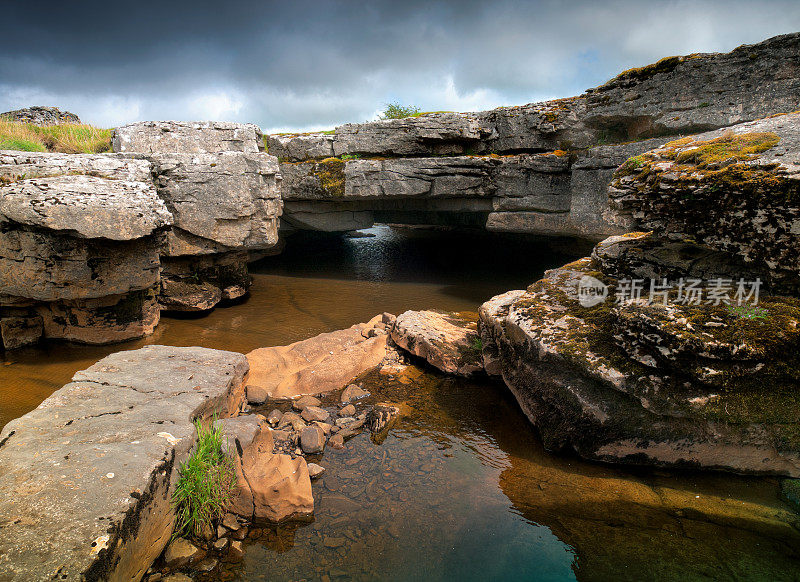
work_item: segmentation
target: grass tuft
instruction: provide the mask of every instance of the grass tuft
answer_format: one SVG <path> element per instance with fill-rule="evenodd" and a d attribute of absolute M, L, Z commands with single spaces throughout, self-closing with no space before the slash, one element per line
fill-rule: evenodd
<path fill-rule="evenodd" d="M 233 460 L 222 451 L 222 428 L 214 428 L 214 422 L 206 429 L 199 419 L 195 423 L 198 439 L 194 452 L 187 461 L 180 466 L 180 477 L 172 499 L 177 512 L 175 535 L 201 537 L 204 530 L 212 526 L 214 520 L 222 518 L 226 506 L 232 499 L 236 483 L 236 476 Z"/>
<path fill-rule="evenodd" d="M 0 117 L 0 149 L 28 151 L 71 153 L 99 153 L 111 151 L 111 130 L 96 128 L 92 126 L 83 124 L 66 124 L 50 126 L 40 126 L 12 121 Z"/>

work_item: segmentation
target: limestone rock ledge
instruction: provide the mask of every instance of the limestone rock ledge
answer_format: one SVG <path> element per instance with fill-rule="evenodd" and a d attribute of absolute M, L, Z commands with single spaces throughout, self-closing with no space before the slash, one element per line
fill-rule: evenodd
<path fill-rule="evenodd" d="M 800 442 L 797 437 L 800 411 L 797 347 L 800 336 L 800 303 L 793 298 L 763 297 L 759 306 L 769 314 L 766 320 L 744 318 L 724 306 L 647 305 L 637 302 L 615 303 L 614 296 L 620 281 L 601 271 L 598 260 L 587 258 L 549 272 L 529 289 L 509 292 L 484 303 L 480 313 L 486 372 L 501 375 L 550 450 L 571 449 L 587 459 L 618 463 L 711 468 L 746 473 L 800 476 Z M 577 287 L 583 277 L 592 277 L 609 286 L 609 300 L 586 308 L 578 302 Z"/>
<path fill-rule="evenodd" d="M 110 579 L 138 581 L 170 540 L 174 524 L 171 497 L 179 463 L 185 460 L 196 438 L 192 419 L 208 417 L 214 410 L 225 416 L 237 413 L 243 398 L 243 380 L 249 367 L 244 355 L 210 349 L 149 346 L 142 349 L 115 353 L 84 370 L 30 413 L 7 424 L 0 435 L 0 579 L 14 581 Z"/>
<path fill-rule="evenodd" d="M 5 348 L 19 347 L 37 341 L 41 336 L 92 343 L 106 343 L 141 337 L 151 332 L 160 319 L 155 290 L 159 284 L 161 235 L 172 223 L 172 216 L 151 183 L 125 179 L 149 172 L 150 164 L 97 156 L 78 156 L 68 161 L 58 154 L 53 159 L 56 168 L 68 174 L 55 176 L 40 170 L 49 160 L 45 155 L 2 155 L 0 173 L 8 178 L 0 186 L 0 324 Z M 42 177 L 23 178 L 12 173 L 18 171 L 46 174 Z"/>

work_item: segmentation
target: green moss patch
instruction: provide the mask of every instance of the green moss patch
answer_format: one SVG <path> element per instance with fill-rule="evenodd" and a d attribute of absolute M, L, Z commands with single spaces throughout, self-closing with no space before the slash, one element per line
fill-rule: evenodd
<path fill-rule="evenodd" d="M 327 196 L 338 198 L 344 197 L 345 191 L 345 177 L 344 173 L 345 163 L 342 159 L 336 158 L 328 158 L 315 163 L 310 173 L 317 178 L 321 187 Z"/>

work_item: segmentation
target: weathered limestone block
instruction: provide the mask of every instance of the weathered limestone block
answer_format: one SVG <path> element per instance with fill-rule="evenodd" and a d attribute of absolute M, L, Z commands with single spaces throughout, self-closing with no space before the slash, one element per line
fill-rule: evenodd
<path fill-rule="evenodd" d="M 282 207 L 279 188 L 280 179 L 277 158 L 261 153 L 222 152 L 203 154 L 155 154 L 149 157 L 153 162 L 158 192 L 174 216 L 174 227 L 165 250 L 170 255 L 210 253 L 233 249 L 264 249 L 276 245 L 278 240 L 277 227 Z"/>
<path fill-rule="evenodd" d="M 613 303 L 618 281 L 598 269 L 598 262 L 586 258 L 551 272 L 525 291 L 512 291 L 481 306 L 480 317 L 486 371 L 501 375 L 541 435 L 547 449 L 571 448 L 583 457 L 609 462 L 713 468 L 741 472 L 797 476 L 800 472 L 800 446 L 797 428 L 800 411 L 797 349 L 800 307 L 795 299 L 763 298 L 760 306 L 769 312 L 768 320 L 742 317 L 725 305 L 671 306 Z M 582 307 L 577 296 L 578 281 L 590 275 L 609 285 L 609 298 L 591 307 Z"/>
<path fill-rule="evenodd" d="M 702 247 L 737 255 L 757 269 L 766 264 L 768 272 L 767 281 L 773 290 L 796 294 L 800 289 L 800 115 L 790 113 L 670 142 L 662 147 L 630 159 L 618 170 L 609 189 L 612 219 L 625 226 L 633 225 L 677 241 L 690 241 Z"/>
<path fill-rule="evenodd" d="M 152 234 L 156 229 L 172 224 L 172 217 L 152 186 L 141 182 L 114 180 L 83 175 L 63 176 L 20 180 L 0 188 L 0 223 L 13 223 L 43 228 L 89 239 L 98 238 L 121 241 L 137 239 Z"/>
<path fill-rule="evenodd" d="M 84 371 L 30 413 L 7 424 L 0 434 L 0 511 L 3 534 L 0 538 L 0 578 L 14 582 L 52 579 L 55 573 L 62 580 L 139 580 L 171 539 L 175 517 L 171 499 L 181 461 L 185 461 L 196 438 L 193 419 L 209 417 L 214 408 L 224 417 L 236 412 L 241 404 L 243 379 L 248 365 L 243 355 L 210 349 L 149 346 L 141 349 L 114 353 Z"/>
<path fill-rule="evenodd" d="M 2 295 L 46 301 L 98 298 L 152 287 L 159 282 L 159 237 L 151 236 L 131 241 L 90 240 L 69 236 L 52 231 L 17 227 L 6 231 L 0 230 L 0 304 L 10 304 Z"/>
<path fill-rule="evenodd" d="M 597 244 L 592 253 L 592 258 L 596 261 L 603 272 L 618 279 L 625 278 L 667 280 L 675 283 L 682 277 L 700 279 L 706 281 L 718 278 L 737 280 L 742 277 L 747 281 L 755 281 L 758 277 L 765 281 L 768 276 L 768 269 L 762 264 L 745 263 L 742 258 L 732 254 L 699 246 L 690 242 L 659 239 L 650 233 L 630 233 L 623 235 L 613 236 Z"/>
<path fill-rule="evenodd" d="M 471 147 L 476 147 L 482 138 L 491 135 L 493 127 L 474 115 L 448 112 L 423 115 L 419 117 L 386 120 L 359 124 L 347 124 L 336 128 L 333 138 L 334 155 L 358 154 L 397 156 L 463 154 Z"/>
<path fill-rule="evenodd" d="M 291 228 L 302 230 L 312 230 L 326 232 L 342 232 L 363 229 L 372 227 L 375 221 L 373 211 L 352 208 L 346 204 L 326 202 L 322 203 L 307 201 L 290 201 L 285 203 L 282 224 Z"/>
<path fill-rule="evenodd" d="M 268 153 L 277 157 L 283 161 L 303 161 L 311 159 L 324 159 L 334 156 L 333 141 L 333 135 L 320 133 L 310 134 L 283 134 L 269 135 L 267 139 Z"/>
<path fill-rule="evenodd" d="M 118 154 L 69 154 L 41 152 L 0 151 L 0 175 L 9 178 L 25 177 L 25 178 L 48 177 L 72 174 L 83 174 L 97 177 L 150 183 L 151 179 L 151 165 L 149 161 Z"/>
<path fill-rule="evenodd" d="M 433 311 L 407 311 L 397 316 L 391 331 L 392 340 L 400 347 L 412 354 L 425 359 L 428 363 L 444 372 L 461 376 L 469 376 L 483 370 L 481 341 L 477 329 L 477 321 L 463 314 Z"/>
<path fill-rule="evenodd" d="M 364 198 L 425 197 L 434 198 L 447 197 L 467 198 L 472 197 L 488 197 L 494 194 L 496 187 L 493 180 L 493 172 L 500 161 L 489 157 L 444 157 L 440 158 L 411 158 L 380 160 L 355 160 L 347 162 L 344 172 L 344 198 Z"/>
<path fill-rule="evenodd" d="M 128 292 L 122 295 L 110 295 L 92 299 L 65 300 L 36 305 L 35 309 L 43 320 L 44 338 L 64 340 L 89 344 L 110 344 L 143 337 L 152 334 L 160 318 L 160 311 L 155 288 Z"/>
<path fill-rule="evenodd" d="M 256 125 L 224 122 L 188 122 L 166 121 L 146 121 L 115 128 L 112 134 L 113 152 L 156 153 L 203 153 L 234 152 L 257 153 L 264 150 L 263 138 L 260 130 Z"/>

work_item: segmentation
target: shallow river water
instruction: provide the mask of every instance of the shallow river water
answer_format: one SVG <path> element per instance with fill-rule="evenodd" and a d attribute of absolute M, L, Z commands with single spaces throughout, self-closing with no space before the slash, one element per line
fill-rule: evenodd
<path fill-rule="evenodd" d="M 366 433 L 351 439 L 343 451 L 327 450 L 315 459 L 327 472 L 313 484 L 316 508 L 314 521 L 255 530 L 242 563 L 224 566 L 213 578 L 228 580 L 692 580 L 800 580 L 800 533 L 797 516 L 779 499 L 776 479 L 613 468 L 545 453 L 534 431 L 501 382 L 453 380 L 428 369 L 410 367 L 405 373 L 390 377 L 374 373 L 362 379 L 373 393 L 368 402 L 389 401 L 402 404 L 403 415 L 380 443 Z M 0 425 L 30 410 L 80 370 L 110 352 L 151 343 L 204 346 L 245 352 L 258 347 L 284 344 L 367 320 L 378 312 L 425 308 L 473 311 L 491 295 L 532 283 L 543 271 L 587 254 L 588 243 L 500 237 L 487 234 L 402 230 L 377 227 L 372 238 L 345 239 L 321 235 L 292 237 L 284 254 L 255 264 L 251 296 L 243 303 L 214 311 L 204 318 L 164 318 L 155 335 L 144 341 L 100 348 L 54 345 L 7 354 L 0 369 Z"/>

